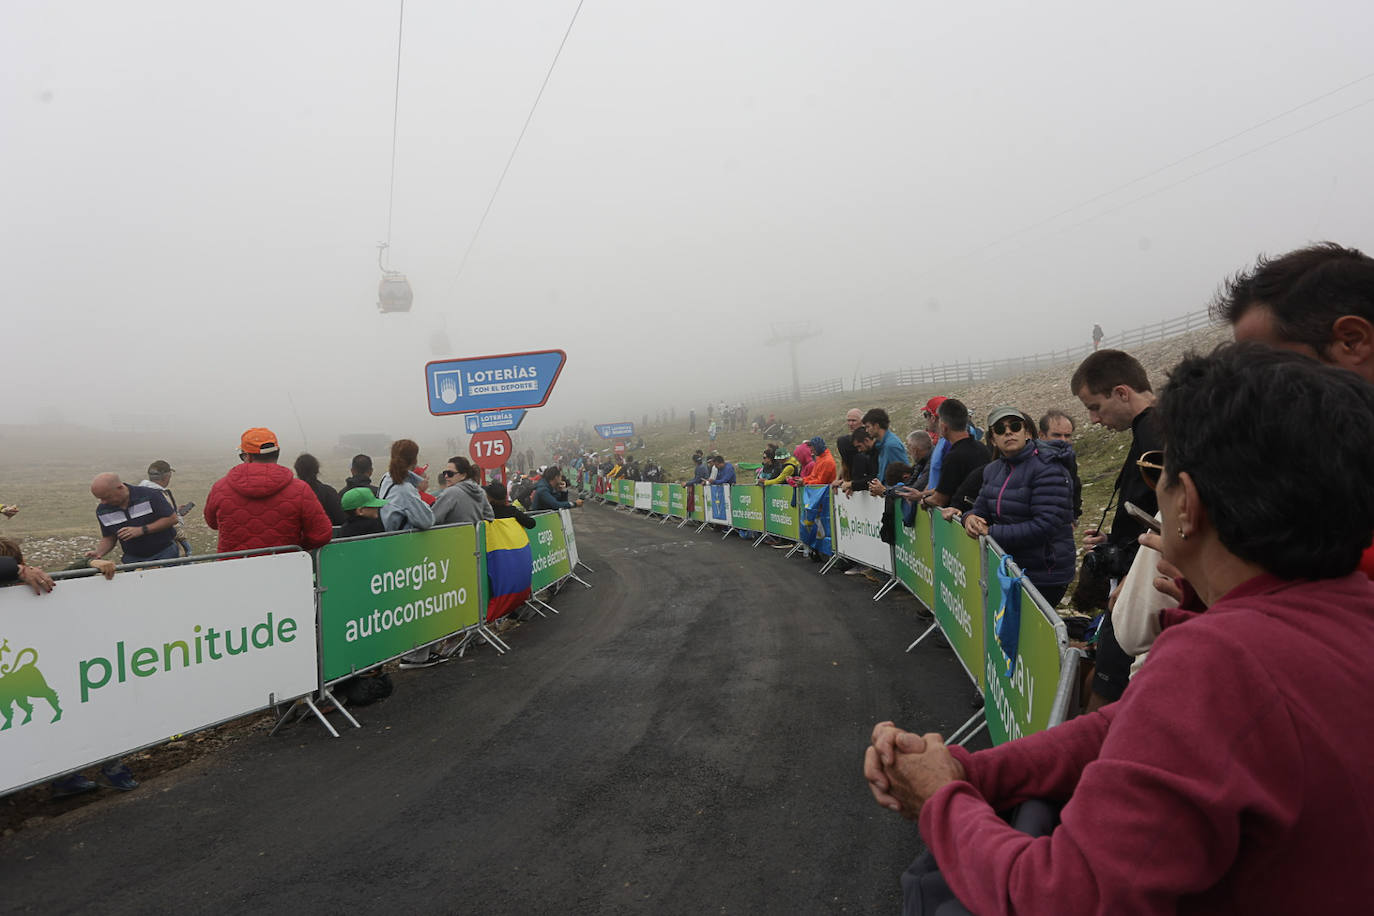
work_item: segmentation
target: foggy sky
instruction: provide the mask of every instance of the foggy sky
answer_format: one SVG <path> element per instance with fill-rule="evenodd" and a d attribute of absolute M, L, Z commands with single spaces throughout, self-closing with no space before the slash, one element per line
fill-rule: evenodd
<path fill-rule="evenodd" d="M 587 1 L 461 278 L 458 267 L 577 2 L 406 2 L 391 263 L 410 277 L 417 299 L 410 315 L 378 315 L 376 245 L 386 234 L 398 4 L 393 2 L 106 3 L 9 0 L 0 7 L 0 263 L 5 281 L 4 371 L 15 397 L 2 422 L 60 417 L 107 428 L 116 414 L 152 412 L 233 440 L 248 425 L 296 428 L 288 393 L 312 438 L 346 430 L 426 437 L 460 434 L 461 420 L 429 418 L 422 386 L 433 333 L 446 332 L 455 357 L 561 346 L 569 359 L 553 397 L 529 425 L 620 420 L 788 384 L 786 347 L 762 347 L 772 320 L 806 320 L 826 336 L 801 344 L 805 378 L 818 379 L 953 359 L 1006 357 L 1082 343 L 1095 321 L 1109 333 L 1202 308 L 1219 281 L 1263 251 L 1280 252 L 1321 238 L 1374 249 L 1370 158 L 1374 107 L 1374 85 L 1368 49 L 1374 9 L 1358 3 L 999 4 Z M 1352 86 L 1154 175 L 1148 174 L 1357 79 Z"/>

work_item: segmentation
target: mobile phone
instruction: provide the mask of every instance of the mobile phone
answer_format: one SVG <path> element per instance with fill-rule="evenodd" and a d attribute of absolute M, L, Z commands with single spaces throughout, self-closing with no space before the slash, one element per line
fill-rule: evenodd
<path fill-rule="evenodd" d="M 1145 525 L 1152 531 L 1158 535 L 1162 532 L 1161 524 L 1154 516 L 1147 513 L 1130 501 L 1127 501 L 1123 504 L 1128 514 Z"/>

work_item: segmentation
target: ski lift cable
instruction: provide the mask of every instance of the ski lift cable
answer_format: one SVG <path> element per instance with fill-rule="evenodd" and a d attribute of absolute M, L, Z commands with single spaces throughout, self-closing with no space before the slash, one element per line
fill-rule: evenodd
<path fill-rule="evenodd" d="M 394 206 L 394 193 L 398 132 L 399 100 L 399 91 L 402 57 L 402 44 L 404 13 L 404 0 L 400 0 L 398 28 L 396 71 L 393 104 L 393 134 L 392 141 L 386 241 L 384 251 L 389 249 L 391 243 Z"/>
<path fill-rule="evenodd" d="M 498 194 L 516 156 L 521 143 L 526 133 L 576 21 L 585 0 L 579 0 L 526 118 L 474 232 L 465 250 L 453 282 L 455 286 L 463 273 L 480 234 L 493 207 Z"/>

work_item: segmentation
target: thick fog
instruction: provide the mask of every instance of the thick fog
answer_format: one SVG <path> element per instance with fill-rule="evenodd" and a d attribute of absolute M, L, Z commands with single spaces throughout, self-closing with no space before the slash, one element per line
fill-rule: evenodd
<path fill-rule="evenodd" d="M 818 379 L 954 359 L 1016 355 L 1085 343 L 1095 322 L 1112 332 L 1203 308 L 1218 282 L 1262 251 L 1279 252 L 1320 238 L 1374 248 L 1374 65 L 1368 52 L 1374 8 L 1362 3 L 1229 2 L 962 4 L 586 0 L 498 194 L 493 193 L 578 2 L 405 2 L 389 263 L 410 278 L 416 299 L 409 314 L 377 313 L 377 243 L 387 237 L 399 2 L 184 3 L 9 0 L 0 6 L 0 262 L 4 267 L 4 370 L 12 395 L 2 423 L 57 419 L 108 428 L 153 418 L 234 440 L 244 426 L 302 427 L 323 442 L 341 431 L 458 436 L 462 421 L 428 416 L 423 365 L 429 359 L 561 347 L 569 361 L 537 424 L 625 419 L 788 384 L 787 347 L 765 347 L 773 321 L 804 322 L 823 335 L 800 344 L 804 379 Z"/>

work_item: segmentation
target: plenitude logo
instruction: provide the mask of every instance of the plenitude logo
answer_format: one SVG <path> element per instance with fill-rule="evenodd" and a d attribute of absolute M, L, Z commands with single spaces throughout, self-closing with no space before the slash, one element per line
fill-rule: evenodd
<path fill-rule="evenodd" d="M 28 724 L 32 717 L 34 707 L 29 701 L 33 699 L 42 699 L 50 706 L 53 713 L 51 722 L 56 723 L 62 716 L 59 698 L 37 667 L 38 653 L 30 647 L 19 650 L 12 662 L 5 664 L 4 655 L 11 651 L 8 640 L 0 641 L 0 713 L 3 713 L 4 723 L 0 731 L 11 728 L 14 705 L 18 706 L 26 714 L 20 724 Z"/>

